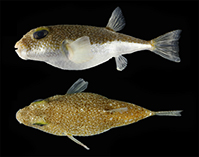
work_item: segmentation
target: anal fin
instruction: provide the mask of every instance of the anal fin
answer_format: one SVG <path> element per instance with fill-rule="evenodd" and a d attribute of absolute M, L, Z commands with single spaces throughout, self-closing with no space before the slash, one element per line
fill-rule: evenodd
<path fill-rule="evenodd" d="M 127 65 L 127 61 L 128 62 L 126 58 L 120 55 L 121 56 L 115 57 L 116 62 L 117 70 L 121 71 L 125 69 Z"/>

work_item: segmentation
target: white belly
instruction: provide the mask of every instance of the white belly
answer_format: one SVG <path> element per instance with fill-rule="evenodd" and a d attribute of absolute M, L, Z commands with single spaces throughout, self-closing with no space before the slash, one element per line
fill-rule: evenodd
<path fill-rule="evenodd" d="M 90 68 L 98 65 L 103 63 L 107 61 L 113 57 L 117 57 L 123 54 L 128 54 L 132 53 L 136 51 L 144 50 L 148 49 L 148 51 L 151 47 L 151 45 L 147 44 L 133 43 L 118 41 L 111 41 L 113 42 L 109 42 L 102 44 L 95 44 L 91 45 L 91 51 L 94 55 L 92 59 L 86 62 L 77 64 L 72 62 L 66 58 L 62 58 L 64 57 L 61 55 L 60 55 L 60 59 L 56 59 L 56 63 L 52 63 L 52 59 L 50 64 L 47 61 L 47 63 L 60 68 L 62 69 L 73 70 L 81 70 Z M 62 54 L 61 52 L 59 53 Z"/>

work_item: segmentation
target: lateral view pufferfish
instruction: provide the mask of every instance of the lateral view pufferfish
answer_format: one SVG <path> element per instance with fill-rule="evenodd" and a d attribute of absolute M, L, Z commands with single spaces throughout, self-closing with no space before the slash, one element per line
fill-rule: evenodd
<path fill-rule="evenodd" d="M 130 54 L 137 51 L 145 50 L 149 50 L 169 60 L 176 62 L 181 62 L 178 53 L 179 50 L 178 45 L 178 39 L 180 38 L 180 34 L 181 30 L 172 31 L 152 40 L 148 41 L 142 40 L 123 34 L 115 32 L 120 31 L 125 25 L 125 21 L 121 11 L 118 6 L 113 12 L 110 18 L 106 27 L 99 27 L 80 25 L 66 25 L 44 26 L 33 29 L 23 36 L 15 45 L 16 51 L 20 58 L 27 60 L 27 59 L 32 60 L 43 61 L 51 65 L 61 69 L 74 70 L 81 70 L 90 68 L 96 66 L 105 62 L 114 57 L 116 62 L 117 70 L 122 71 L 127 65 L 127 59 L 121 55 Z"/>
<path fill-rule="evenodd" d="M 65 95 L 56 95 L 42 100 L 40 99 L 33 102 L 29 105 L 19 110 L 16 114 L 16 118 L 19 122 L 23 124 L 43 131 L 52 134 L 60 136 L 67 136 L 73 141 L 87 149 L 89 149 L 88 147 L 73 137 L 74 136 L 89 136 L 98 134 L 106 131 L 112 128 L 123 126 L 136 122 L 140 120 L 154 115 L 165 116 L 181 116 L 180 112 L 182 112 L 181 110 L 173 111 L 163 111 L 155 112 L 130 103 L 109 99 L 103 96 L 96 94 L 82 92 L 87 88 L 88 82 L 86 82 L 82 79 L 78 79 L 69 89 Z"/>

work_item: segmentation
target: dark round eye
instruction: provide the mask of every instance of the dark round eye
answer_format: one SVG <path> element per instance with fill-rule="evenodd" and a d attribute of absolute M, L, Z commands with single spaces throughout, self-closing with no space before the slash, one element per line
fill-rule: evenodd
<path fill-rule="evenodd" d="M 37 31 L 33 33 L 33 37 L 36 39 L 40 39 L 45 37 L 48 33 L 48 31 L 46 30 L 39 30 L 41 31 Z"/>
<path fill-rule="evenodd" d="M 47 124 L 39 123 L 33 123 L 33 125 L 42 126 L 46 125 Z"/>

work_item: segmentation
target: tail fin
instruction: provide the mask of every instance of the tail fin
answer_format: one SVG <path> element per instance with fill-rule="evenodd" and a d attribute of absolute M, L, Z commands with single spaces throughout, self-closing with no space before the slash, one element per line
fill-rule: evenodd
<path fill-rule="evenodd" d="M 169 60 L 176 62 L 180 62 L 179 53 L 178 55 L 179 50 L 178 45 L 178 40 L 180 37 L 181 30 L 176 30 L 167 33 L 152 40 L 151 41 L 152 48 L 151 51 Z"/>
<path fill-rule="evenodd" d="M 177 110 L 175 111 L 163 111 L 155 112 L 155 115 L 162 116 L 181 116 L 180 112 L 182 112 L 182 110 Z"/>

